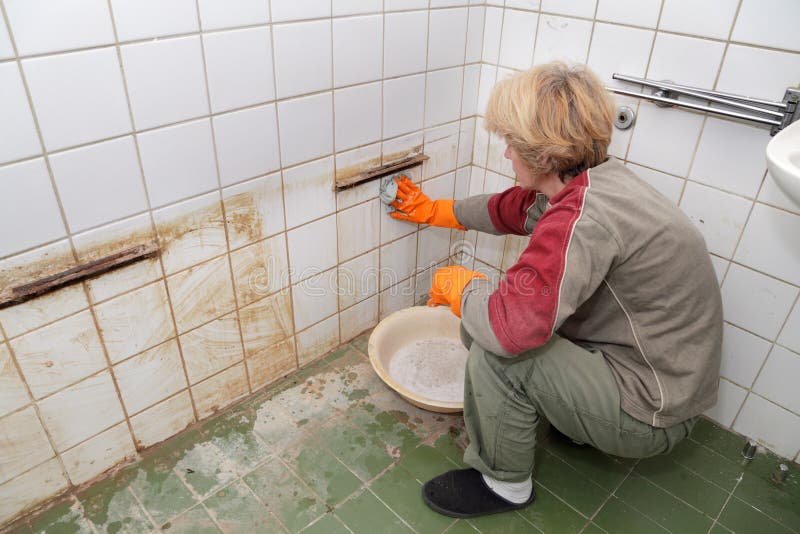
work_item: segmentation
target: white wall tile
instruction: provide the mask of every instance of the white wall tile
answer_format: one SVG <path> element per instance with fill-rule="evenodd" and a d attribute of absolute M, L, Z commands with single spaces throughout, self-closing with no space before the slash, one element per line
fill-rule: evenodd
<path fill-rule="evenodd" d="M 27 249 L 61 237 L 66 234 L 54 193 L 50 183 L 46 167 L 42 159 L 37 159 L 0 168 L 0 257 Z"/>
<path fill-rule="evenodd" d="M 693 180 L 712 185 L 739 194 L 750 197 L 756 197 L 766 169 L 765 156 L 766 146 L 770 139 L 769 132 L 765 129 L 737 122 L 727 121 L 709 117 L 706 122 L 689 176 Z"/>
<path fill-rule="evenodd" d="M 472 155 L 475 132 L 475 122 L 474 118 L 461 120 L 459 131 L 459 141 L 457 161 L 457 167 L 463 167 L 472 163 Z"/>
<path fill-rule="evenodd" d="M 489 98 L 497 76 L 497 69 L 498 68 L 482 64 L 481 69 L 479 83 L 478 98 L 476 112 L 479 114 L 484 114 L 488 103 Z M 473 162 L 479 165 L 485 164 L 485 161 L 480 158 Z M 485 129 L 482 128 L 478 130 L 485 133 Z M 475 141 L 478 141 L 477 136 Z M 483 158 L 486 157 L 484 153 Z"/>
<path fill-rule="evenodd" d="M 307 161 L 333 153 L 333 124 L 332 93 L 317 95 L 278 103 L 278 114 L 280 129 L 282 163 L 284 167 Z"/>
<path fill-rule="evenodd" d="M 251 388 L 255 391 L 289 374 L 297 368 L 295 338 L 293 337 L 256 353 L 252 356 L 248 356 L 245 361 L 250 380 Z"/>
<path fill-rule="evenodd" d="M 647 78 L 658 80 L 670 80 L 680 84 L 711 89 L 714 84 L 721 62 L 725 44 L 721 42 L 663 33 L 659 32 L 656 37 L 650 62 L 647 72 Z"/>
<path fill-rule="evenodd" d="M 381 320 L 392 313 L 401 309 L 413 306 L 415 293 L 414 276 L 404 281 L 394 285 L 386 289 L 379 294 L 379 317 Z"/>
<path fill-rule="evenodd" d="M 769 340 L 774 340 L 787 316 L 798 293 L 797 288 L 736 264 L 732 264 L 722 286 L 722 300 L 726 320 Z"/>
<path fill-rule="evenodd" d="M 244 363 L 241 363 L 197 385 L 192 387 L 193 395 L 199 418 L 204 418 L 220 411 L 249 393 L 249 391 Z"/>
<path fill-rule="evenodd" d="M 289 231 L 287 235 L 292 284 L 335 266 L 337 262 L 336 227 L 336 217 L 332 215 Z"/>
<path fill-rule="evenodd" d="M 243 306 L 289 286 L 289 267 L 285 234 L 281 234 L 233 252 L 231 258 L 235 289 L 239 306 Z"/>
<path fill-rule="evenodd" d="M 335 17 L 339 16 L 378 12 L 382 11 L 382 0 L 333 0 L 332 5 L 333 10 L 332 15 Z"/>
<path fill-rule="evenodd" d="M 418 245 L 417 270 L 422 270 L 434 266 L 447 258 L 450 250 L 450 229 L 429 226 L 419 232 Z"/>
<path fill-rule="evenodd" d="M 167 283 L 176 323 L 179 334 L 183 333 L 231 311 L 235 308 L 234 292 L 232 284 L 232 278 L 227 256 L 196 266 L 168 278 Z"/>
<path fill-rule="evenodd" d="M 338 301 L 335 287 L 336 283 L 336 268 L 325 272 L 320 272 L 293 286 L 292 291 L 294 322 L 296 330 L 302 330 L 337 312 Z M 302 353 L 306 344 L 306 337 L 302 333 L 297 335 L 298 349 L 298 354 Z M 338 343 L 338 322 L 337 324 L 337 345 Z"/>
<path fill-rule="evenodd" d="M 661 7 L 661 0 L 599 0 L 596 16 L 597 20 L 602 20 L 639 26 L 654 28 L 656 25 Z"/>
<path fill-rule="evenodd" d="M 659 29 L 726 40 L 731 29 L 738 5 L 738 0 L 665 0 L 659 23 Z"/>
<path fill-rule="evenodd" d="M 425 103 L 425 74 L 406 77 L 384 81 L 383 110 L 383 137 L 387 138 L 421 129 L 423 125 L 423 115 Z"/>
<path fill-rule="evenodd" d="M 756 395 L 749 395 L 733 428 L 737 432 L 749 437 L 753 437 L 779 455 L 792 457 L 796 453 L 800 439 L 800 417 Z"/>
<path fill-rule="evenodd" d="M 586 18 L 593 18 L 595 13 L 597 0 L 542 0 L 541 7 L 542 12 L 554 13 Z"/>
<path fill-rule="evenodd" d="M 68 486 L 68 482 L 64 476 L 60 462 L 55 458 L 34 468 L 4 485 L 0 489 L 6 497 L 0 503 L 0 521 L 9 520 L 18 515 L 21 510 L 32 508 L 64 491 Z"/>
<path fill-rule="evenodd" d="M 381 84 L 379 82 L 334 91 L 335 147 L 337 151 L 341 151 L 380 140 L 381 136 Z"/>
<path fill-rule="evenodd" d="M 733 195 L 692 182 L 687 182 L 680 205 L 681 209 L 686 213 L 704 237 L 709 251 L 725 258 L 731 258 L 740 235 L 744 227 L 752 202 L 739 196 Z"/>
<path fill-rule="evenodd" d="M 15 55 L 10 38 L 7 31 L 5 24 L 1 24 L 0 27 L 0 59 L 6 59 L 14 57 Z"/>
<path fill-rule="evenodd" d="M 720 91 L 755 97 L 781 101 L 787 87 L 794 86 L 797 82 L 795 74 L 800 70 L 800 54 L 782 52 L 738 45 L 730 45 L 725 56 L 716 89 Z"/>
<path fill-rule="evenodd" d="M 339 290 L 339 309 L 345 309 L 377 293 L 379 278 L 379 250 L 373 251 L 340 264 L 338 271 L 337 282 Z"/>
<path fill-rule="evenodd" d="M 49 432 L 57 451 L 64 451 L 105 429 L 123 420 L 123 412 L 109 372 L 105 371 L 57 393 L 39 402 L 40 415 Z"/>
<path fill-rule="evenodd" d="M 430 11 L 428 38 L 428 46 L 427 69 L 437 69 L 464 64 L 467 23 L 467 8 L 456 8 Z"/>
<path fill-rule="evenodd" d="M 172 340 L 114 366 L 114 371 L 123 401 L 129 414 L 134 414 L 168 397 L 187 386 L 177 341 Z"/>
<path fill-rule="evenodd" d="M 520 11 L 507 9 L 504 16 L 502 33 L 499 56 L 499 64 L 519 70 L 524 70 L 530 67 L 532 62 L 534 44 L 536 37 L 536 30 L 538 22 L 538 14 L 525 11 Z"/>
<path fill-rule="evenodd" d="M 796 377 L 800 375 L 800 355 L 782 347 L 776 345 L 771 352 L 753 387 L 753 391 L 774 402 L 796 413 L 800 412 L 800 398 L 797 394 Z"/>
<path fill-rule="evenodd" d="M 138 138 L 143 169 L 149 197 L 153 207 L 163 206 L 182 199 L 212 190 L 218 186 L 214 157 L 210 122 L 207 118 L 197 121 L 191 122 L 138 134 Z"/>
<path fill-rule="evenodd" d="M 273 73 L 271 37 L 269 29 L 259 27 L 203 35 L 203 40 L 212 112 L 218 112 L 251 105 L 272 100 L 275 96 Z"/>
<path fill-rule="evenodd" d="M 126 137 L 49 156 L 51 167 L 70 229 L 74 232 L 80 231 L 147 210 L 147 202 L 133 138 Z"/>
<path fill-rule="evenodd" d="M 467 36 L 465 62 L 470 63 L 480 61 L 483 45 L 483 32 L 485 20 L 485 12 L 486 8 L 482 6 L 469 8 L 468 17 Z"/>
<path fill-rule="evenodd" d="M 463 81 L 463 67 L 431 72 L 427 74 L 425 115 L 425 127 L 428 127 L 456 120 L 460 117 L 460 103 L 458 97 L 461 93 Z"/>
<path fill-rule="evenodd" d="M 676 204 L 678 203 L 686 181 L 665 173 L 637 165 L 629 162 L 626 166 L 640 178 L 648 183 L 666 197 Z"/>
<path fill-rule="evenodd" d="M 297 335 L 297 355 L 300 366 L 307 364 L 328 352 L 336 348 L 340 343 L 339 328 L 339 316 L 335 315 Z"/>
<path fill-rule="evenodd" d="M 794 309 L 787 320 L 778 339 L 778 342 L 796 352 L 800 352 L 800 305 L 795 304 Z"/>
<path fill-rule="evenodd" d="M 498 62 L 501 37 L 501 32 L 503 17 L 503 10 L 495 7 L 487 7 L 485 14 L 485 24 L 482 54 L 482 61 L 494 64 Z"/>
<path fill-rule="evenodd" d="M 693 156 L 703 122 L 703 115 L 685 112 L 675 108 L 661 108 L 649 103 L 642 102 L 639 108 L 628 154 L 628 160 L 678 176 L 686 176 Z"/>
<path fill-rule="evenodd" d="M 306 0 L 302 2 L 298 2 L 294 0 L 272 0 L 271 5 L 272 21 L 277 22 L 304 19 L 322 18 L 331 16 L 331 4 L 330 0 Z"/>
<path fill-rule="evenodd" d="M 284 230 L 284 207 L 282 191 L 282 180 L 279 172 L 224 189 L 222 194 L 229 241 L 231 249 L 235 249 Z"/>
<path fill-rule="evenodd" d="M 198 0 L 199 12 L 203 30 L 218 29 L 239 26 L 262 24 L 270 21 L 268 0 Z"/>
<path fill-rule="evenodd" d="M 22 62 L 23 68 L 47 150 L 55 150 L 122 134 L 132 130 L 117 56 L 113 47 L 90 51 L 31 59 Z"/>
<path fill-rule="evenodd" d="M 417 238 L 416 233 L 408 236 L 381 247 L 380 252 L 381 271 L 380 282 L 380 289 L 385 289 L 402 281 L 413 274 L 416 264 Z"/>
<path fill-rule="evenodd" d="M 428 0 L 384 0 L 384 10 L 388 12 L 391 11 L 414 9 L 419 9 L 428 7 Z"/>
<path fill-rule="evenodd" d="M 768 171 L 764 180 L 758 196 L 758 201 L 782 208 L 793 213 L 800 214 L 800 202 L 792 200 L 777 184 L 771 175 Z"/>
<path fill-rule="evenodd" d="M 620 87 L 622 83 L 612 79 L 612 73 L 619 73 L 631 76 L 644 77 L 654 37 L 653 31 L 600 23 L 595 23 L 587 64 L 601 79 L 605 84 Z"/>
<path fill-rule="evenodd" d="M 746 390 L 721 378 L 719 386 L 717 401 L 716 405 L 703 413 L 726 427 L 729 427 L 738 413 L 747 394 Z"/>
<path fill-rule="evenodd" d="M 112 11 L 119 40 L 123 41 L 194 32 L 198 30 L 198 16 L 195 2 L 191 0 L 174 0 L 170 2 L 163 2 L 159 0 L 111 0 Z"/>
<path fill-rule="evenodd" d="M 417 231 L 418 229 L 418 225 L 407 221 L 398 220 L 386 215 L 381 217 L 380 222 L 380 240 L 382 245 L 386 244 L 390 242 Z M 392 283 L 398 282 L 400 280 L 395 279 Z"/>
<path fill-rule="evenodd" d="M 26 381 L 34 397 L 39 399 L 103 369 L 106 365 L 103 349 L 91 315 L 87 310 L 79 314 L 60 321 L 11 341 L 11 345 Z"/>
<path fill-rule="evenodd" d="M 736 21 L 731 37 L 732 41 L 739 41 L 764 46 L 800 51 L 800 38 L 798 34 L 796 21 L 800 20 L 800 4 L 791 0 L 743 0 Z"/>
<path fill-rule="evenodd" d="M 380 79 L 382 71 L 382 63 L 383 17 L 379 15 L 339 19 L 333 20 L 333 79 L 335 87 L 357 84 Z"/>
<path fill-rule="evenodd" d="M 102 0 L 85 0 L 78 2 L 50 2 L 46 0 L 7 0 L 5 6 L 18 51 L 21 56 L 103 45 L 115 41 L 107 2 Z"/>
<path fill-rule="evenodd" d="M 190 384 L 194 384 L 242 360 L 244 356 L 239 324 L 236 314 L 232 313 L 180 336 L 181 350 Z"/>
<path fill-rule="evenodd" d="M 0 438 L 3 444 L 3 454 L 0 458 L 0 484 L 7 481 L 53 456 L 53 451 L 49 444 L 45 433 L 33 407 L 29 407 L 21 411 L 0 419 Z"/>
<path fill-rule="evenodd" d="M 336 202 L 334 190 L 334 161 L 332 157 L 323 159 L 289 169 L 284 171 L 284 200 L 286 208 L 286 222 L 289 229 L 331 214 L 336 211 Z"/>
<path fill-rule="evenodd" d="M 294 334 L 292 307 L 289 291 L 282 291 L 273 295 L 258 301 L 239 310 L 246 358 L 250 358 L 264 354 L 269 358 L 269 351 L 277 344 L 290 338 Z"/>
<path fill-rule="evenodd" d="M 757 203 L 752 211 L 735 256 L 735 260 L 746 265 L 800 286 L 800 250 L 798 236 L 800 236 L 800 215 L 793 214 Z"/>
<path fill-rule="evenodd" d="M 379 233 L 380 217 L 383 213 L 379 206 L 380 203 L 377 199 L 337 213 L 338 250 L 339 261 L 348 260 L 378 246 L 379 242 Z"/>
<path fill-rule="evenodd" d="M 770 342 L 725 322 L 723 334 L 722 355 L 720 374 L 731 381 L 747 388 L 751 387 L 764 361 L 772 346 Z"/>
<path fill-rule="evenodd" d="M 350 308 L 343 311 L 340 315 L 341 341 L 344 342 L 351 340 L 360 334 L 373 327 L 378 323 L 379 311 L 379 297 L 376 295 L 361 302 Z"/>
<path fill-rule="evenodd" d="M 0 116 L 4 117 L 0 125 L 0 163 L 24 158 L 41 153 L 41 148 L 35 128 L 32 114 L 16 63 L 10 62 L 0 65 Z"/>
<path fill-rule="evenodd" d="M 214 130 L 221 183 L 225 186 L 277 170 L 280 166 L 276 112 L 274 103 L 263 106 L 242 110 L 213 117 L 212 121 Z"/>
<path fill-rule="evenodd" d="M 175 332 L 164 283 L 160 281 L 113 299 L 94 308 L 101 334 L 111 362 L 115 363 L 157 345 L 174 336 Z"/>
<path fill-rule="evenodd" d="M 8 348 L 6 344 L 0 344 L 0 417 L 29 403 L 30 399 L 25 386 L 15 366 Z"/>
<path fill-rule="evenodd" d="M 588 54 L 592 25 L 590 21 L 550 15 L 542 15 L 539 24 L 532 64 L 537 65 L 556 60 L 566 61 L 572 63 L 585 63 Z"/>
<path fill-rule="evenodd" d="M 532 11 L 538 11 L 540 7 L 540 0 L 505 0 L 505 7 L 510 8 L 514 8 Z"/>
<path fill-rule="evenodd" d="M 730 261 L 724 259 L 719 257 L 712 254 L 710 256 L 713 267 L 719 284 L 721 285 L 730 264 Z"/>
<path fill-rule="evenodd" d="M 332 62 L 331 21 L 314 21 L 274 26 L 273 31 L 275 54 L 275 64 L 278 99 L 328 89 L 332 86 L 331 60 Z"/>
<path fill-rule="evenodd" d="M 127 423 L 121 423 L 96 436 L 62 454 L 65 467 L 71 482 L 76 485 L 86 482 L 126 459 L 132 458 L 136 453 Z"/>
<path fill-rule="evenodd" d="M 385 18 L 384 53 L 384 77 L 390 77 L 399 76 L 424 71 L 426 67 L 428 24 L 428 11 L 418 11 L 414 12 L 387 14 Z"/>
<path fill-rule="evenodd" d="M 138 129 L 150 128 L 208 114 L 208 105 L 200 38 L 194 36 L 121 46 L 120 50 L 124 67 L 134 122 Z"/>

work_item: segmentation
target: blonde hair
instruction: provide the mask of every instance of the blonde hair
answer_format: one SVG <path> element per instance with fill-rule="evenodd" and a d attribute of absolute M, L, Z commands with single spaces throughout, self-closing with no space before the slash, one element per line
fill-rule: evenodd
<path fill-rule="evenodd" d="M 496 84 L 490 96 L 486 114 L 486 126 L 489 131 L 503 137 L 535 175 L 555 173 L 563 180 L 605 161 L 612 131 L 613 115 L 613 101 L 598 78 L 584 65 L 568 66 L 560 61 L 538 66 L 505 79 Z"/>

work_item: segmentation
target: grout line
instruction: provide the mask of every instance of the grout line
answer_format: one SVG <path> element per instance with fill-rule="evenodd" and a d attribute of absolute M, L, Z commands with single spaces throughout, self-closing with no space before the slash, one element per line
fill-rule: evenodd
<path fill-rule="evenodd" d="M 717 524 L 723 512 L 732 498 L 734 493 L 743 479 L 741 474 L 733 489 L 729 493 L 727 498 L 720 509 L 717 515 L 713 519 L 712 523 L 707 532 L 707 534 L 710 534 L 714 528 Z"/>

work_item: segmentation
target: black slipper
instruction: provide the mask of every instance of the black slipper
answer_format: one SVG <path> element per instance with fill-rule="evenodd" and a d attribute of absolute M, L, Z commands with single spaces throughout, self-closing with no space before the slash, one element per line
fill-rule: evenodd
<path fill-rule="evenodd" d="M 460 518 L 470 518 L 509 511 L 522 508 L 530 504 L 535 499 L 535 492 L 532 487 L 531 495 L 527 501 L 517 504 L 504 499 L 496 494 L 486 485 L 480 472 L 470 468 L 471 469 L 452 470 L 430 480 L 422 487 L 422 497 L 426 504 L 433 510 L 446 516 Z"/>

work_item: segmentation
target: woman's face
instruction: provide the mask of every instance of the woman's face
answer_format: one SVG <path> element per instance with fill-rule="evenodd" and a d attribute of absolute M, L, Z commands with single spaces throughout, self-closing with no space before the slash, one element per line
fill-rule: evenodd
<path fill-rule="evenodd" d="M 508 144 L 504 154 L 505 158 L 510 160 L 517 179 L 523 189 L 531 190 L 536 189 L 536 179 L 529 168 L 527 166 L 520 158 L 511 145 Z"/>

